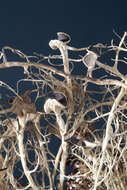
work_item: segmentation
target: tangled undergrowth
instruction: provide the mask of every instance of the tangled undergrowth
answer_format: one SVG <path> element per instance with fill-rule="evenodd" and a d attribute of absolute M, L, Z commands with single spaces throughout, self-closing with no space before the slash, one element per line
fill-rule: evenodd
<path fill-rule="evenodd" d="M 119 44 L 115 45 L 115 41 L 111 41 L 111 45 L 96 44 L 83 48 L 75 48 L 69 45 L 71 42 L 70 36 L 61 32 L 57 34 L 57 39 L 49 41 L 49 46 L 59 54 L 45 56 L 41 54 L 36 53 L 32 56 L 26 55 L 19 50 L 9 47 L 3 47 L 0 53 L 0 57 L 1 61 L 0 68 L 8 72 L 14 67 L 18 68 L 17 74 L 22 72 L 22 78 L 15 82 L 15 89 L 5 81 L 0 81 L 0 163 L 0 190 L 20 189 L 47 190 L 63 190 L 122 190 L 127 189 L 127 98 L 127 79 L 126 72 L 127 56 L 126 57 L 127 48 L 126 40 L 127 36 L 126 31 L 122 37 L 118 36 L 119 40 Z M 13 61 L 9 61 L 8 56 L 12 56 Z M 24 68 L 21 71 L 20 67 Z"/>

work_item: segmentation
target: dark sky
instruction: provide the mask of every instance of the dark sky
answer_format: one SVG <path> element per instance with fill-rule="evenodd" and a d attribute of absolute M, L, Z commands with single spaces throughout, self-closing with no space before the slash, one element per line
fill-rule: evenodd
<path fill-rule="evenodd" d="M 127 29 L 127 0 L 63 0 L 0 0 L 0 49 L 4 46 L 10 46 L 18 49 L 22 51 L 28 55 L 32 55 L 33 52 L 41 53 L 47 55 L 53 51 L 49 48 L 48 44 L 50 40 L 55 38 L 57 32 L 65 32 L 71 35 L 72 40 L 71 45 L 75 47 L 86 47 L 91 44 L 100 43 L 105 43 L 110 44 L 111 39 L 115 37 L 113 33 L 113 29 L 122 36 L 122 35 Z M 16 81 L 22 78 L 23 69 L 19 71 L 15 68 L 11 68 L 7 71 L 6 69 L 0 70 L 0 80 L 4 81 L 11 85 L 11 87 L 16 88 Z M 0 88 L 0 94 L 3 89 Z"/>
<path fill-rule="evenodd" d="M 48 49 L 49 51 L 48 44 L 49 40 L 55 37 L 56 32 L 61 31 L 66 32 L 71 35 L 72 39 L 72 44 L 75 46 L 86 46 L 98 42 L 103 42 L 110 43 L 110 41 L 113 37 L 113 28 L 117 33 L 121 34 L 125 31 L 127 31 L 127 15 L 126 11 L 127 3 L 125 0 L 121 1 L 113 0 L 109 0 L 105 1 L 101 0 L 93 1 L 95 0 L 14 0 L 10 1 L 8 0 L 4 0 L 0 2 L 0 46 L 9 45 L 16 48 L 24 50 L 25 52 L 32 53 L 33 51 L 42 52 L 46 53 Z"/>
<path fill-rule="evenodd" d="M 126 11 L 127 7 L 127 0 L 120 1 L 114 0 L 50 0 L 2 0 L 0 3 L 0 48 L 7 45 L 21 50 L 28 55 L 30 55 L 34 52 L 42 53 L 46 55 L 52 52 L 49 47 L 48 44 L 50 40 L 56 38 L 56 33 L 61 31 L 70 34 L 72 40 L 71 45 L 77 47 L 85 47 L 91 44 L 99 43 L 105 43 L 110 44 L 111 39 L 115 37 L 113 33 L 113 28 L 118 34 L 122 35 L 124 31 L 127 31 L 127 15 Z M 2 74 L 0 70 L 0 81 L 8 77 L 9 81 L 13 77 L 14 81 L 15 72 L 7 74 L 2 69 Z"/>

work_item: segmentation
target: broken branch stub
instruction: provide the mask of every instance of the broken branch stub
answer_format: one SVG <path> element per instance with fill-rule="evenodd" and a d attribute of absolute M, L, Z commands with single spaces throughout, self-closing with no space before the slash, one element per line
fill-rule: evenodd
<path fill-rule="evenodd" d="M 60 114 L 62 109 L 63 109 L 66 107 L 60 103 L 55 99 L 50 99 L 49 97 L 48 101 L 47 99 L 44 105 L 44 111 L 48 114 L 52 111 L 56 114 Z"/>

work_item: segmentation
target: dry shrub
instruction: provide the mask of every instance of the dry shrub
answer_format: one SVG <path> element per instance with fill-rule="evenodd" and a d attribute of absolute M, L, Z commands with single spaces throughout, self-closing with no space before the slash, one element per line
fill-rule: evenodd
<path fill-rule="evenodd" d="M 24 70 L 21 80 L 15 81 L 15 88 L 0 80 L 1 105 L 0 103 L 0 129 L 0 189 L 4 189 L 8 190 L 15 189 L 32 189 L 36 190 L 43 189 L 89 190 L 122 190 L 127 189 L 127 126 L 126 128 L 127 120 L 127 102 L 127 86 L 126 67 L 127 61 L 126 54 L 127 50 L 126 41 L 127 33 L 125 32 L 121 39 L 118 35 L 120 41 L 118 45 L 114 45 L 114 41 L 109 45 L 98 44 L 83 48 L 75 48 L 68 45 L 70 42 L 70 36 L 64 33 L 58 33 L 58 38 L 49 42 L 50 47 L 54 50 L 58 49 L 61 54 L 49 55 L 46 56 L 35 53 L 34 56 L 29 56 L 16 49 L 8 47 L 3 47 L 1 51 L 1 59 L 0 70 L 7 68 L 10 73 L 10 67 L 22 67 Z M 7 51 L 14 54 L 15 61 L 8 61 L 8 56 Z"/>

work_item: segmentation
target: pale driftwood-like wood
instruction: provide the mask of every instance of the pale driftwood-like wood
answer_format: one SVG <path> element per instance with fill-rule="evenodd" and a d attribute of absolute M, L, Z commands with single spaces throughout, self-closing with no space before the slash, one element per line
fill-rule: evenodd
<path fill-rule="evenodd" d="M 71 190 L 120 190 L 127 189 L 127 121 L 127 76 L 118 70 L 120 66 L 121 62 L 126 66 L 127 62 L 126 54 L 127 50 L 126 43 L 127 34 L 125 31 L 117 47 L 112 40 L 110 47 L 99 43 L 88 47 L 79 48 L 71 47 L 69 44 L 71 38 L 66 33 L 58 32 L 58 39 L 50 40 L 49 45 L 53 51 L 53 55 L 45 55 L 34 54 L 34 56 L 28 56 L 19 50 L 9 47 L 3 47 L 0 53 L 0 69 L 6 69 L 9 73 L 11 67 L 22 67 L 24 72 L 21 80 L 15 82 L 15 87 L 10 86 L 4 81 L 0 81 L 0 190 L 17 190 L 21 189 L 46 190 L 64 189 Z M 87 59 L 91 47 L 95 50 L 99 48 L 103 49 L 109 53 L 114 50 L 116 57 L 110 60 L 105 63 L 101 60 L 103 53 L 98 56 L 94 50 L 93 55 Z M 5 51 L 10 51 L 20 57 L 20 62 L 18 59 L 10 62 Z M 80 54 L 77 58 L 69 57 L 70 50 L 73 56 L 73 51 Z M 99 77 L 97 73 L 99 69 L 105 71 L 106 75 Z M 59 49 L 59 55 L 55 55 L 55 49 Z M 19 94 L 22 83 L 23 85 L 23 92 Z M 82 66 L 82 76 L 80 72 L 79 66 Z M 120 56 L 120 52 L 124 52 L 124 57 Z M 107 62 L 112 60 L 112 66 Z M 14 175 L 15 169 L 18 177 Z M 27 84 L 28 90 L 23 84 Z M 67 171 L 69 166 L 71 171 Z M 76 74 L 72 74 L 74 70 Z M 79 52 L 82 52 L 82 57 Z"/>

